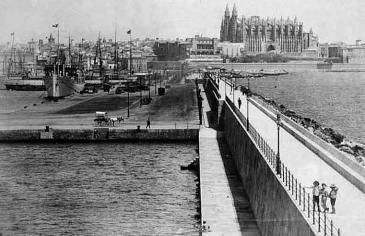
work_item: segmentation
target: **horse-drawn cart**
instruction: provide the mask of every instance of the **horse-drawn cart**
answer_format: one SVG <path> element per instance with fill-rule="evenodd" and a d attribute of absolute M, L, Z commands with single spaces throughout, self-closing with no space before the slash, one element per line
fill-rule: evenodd
<path fill-rule="evenodd" d="M 109 126 L 110 122 L 110 119 L 108 117 L 107 112 L 96 112 L 95 114 L 94 125 L 97 126 L 101 127 L 108 126 Z"/>
<path fill-rule="evenodd" d="M 122 116 L 114 117 L 109 118 L 107 112 L 97 112 L 95 113 L 94 126 L 97 127 L 107 127 L 111 126 L 114 127 L 116 122 L 119 127 L 121 121 L 125 121 L 124 120 Z"/>

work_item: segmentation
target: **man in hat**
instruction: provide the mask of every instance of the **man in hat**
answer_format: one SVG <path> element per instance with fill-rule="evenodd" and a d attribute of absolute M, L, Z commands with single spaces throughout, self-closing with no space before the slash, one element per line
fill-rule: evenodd
<path fill-rule="evenodd" d="M 327 185 L 324 183 L 322 183 L 322 187 L 320 191 L 320 192 L 322 207 L 325 213 L 326 212 L 330 209 L 327 206 L 327 200 L 328 196 Z"/>
<path fill-rule="evenodd" d="M 329 194 L 331 206 L 332 206 L 332 212 L 330 213 L 334 214 L 336 213 L 335 209 L 335 205 L 337 196 L 338 188 L 335 184 L 331 184 L 330 189 L 331 187 L 331 190 Z"/>
<path fill-rule="evenodd" d="M 308 188 L 312 188 L 312 195 L 313 207 L 313 211 L 315 211 L 316 205 L 319 212 L 321 212 L 319 205 L 320 189 L 319 183 L 318 181 L 314 181 L 313 184 L 313 186 L 309 187 L 305 187 Z"/>

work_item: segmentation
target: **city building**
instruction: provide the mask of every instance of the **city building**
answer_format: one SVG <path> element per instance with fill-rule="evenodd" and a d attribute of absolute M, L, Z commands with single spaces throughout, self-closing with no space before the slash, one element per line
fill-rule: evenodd
<path fill-rule="evenodd" d="M 239 57 L 244 53 L 245 45 L 244 43 L 235 43 L 225 42 L 221 42 L 218 44 L 218 48 L 221 54 L 224 58 L 228 58 Z"/>
<path fill-rule="evenodd" d="M 355 45 L 351 45 L 343 49 L 343 62 L 346 63 L 361 64 L 365 64 L 365 43 L 362 43 L 361 40 L 357 40 Z"/>
<path fill-rule="evenodd" d="M 153 48 L 153 52 L 157 57 L 159 61 L 166 61 L 173 60 L 171 61 L 179 60 L 183 60 L 189 57 L 189 52 L 191 49 L 192 42 L 178 41 L 179 40 L 173 41 L 165 41 L 159 40 L 154 44 Z"/>
<path fill-rule="evenodd" d="M 269 18 L 263 19 L 258 16 L 244 17 L 246 16 L 238 17 L 236 6 L 234 5 L 231 15 L 227 5 L 221 24 L 220 33 L 220 42 L 244 43 L 245 47 L 244 51 L 248 54 L 254 54 L 270 52 L 284 53 L 289 55 L 300 56 L 307 48 L 309 52 L 311 52 L 318 49 L 318 37 L 314 35 L 312 29 L 308 33 L 304 32 L 303 23 L 298 21 L 296 17 L 292 20 L 288 18 L 285 20 L 282 18 L 278 19 L 274 18 L 270 19 Z"/>
<path fill-rule="evenodd" d="M 217 46 L 218 48 L 218 41 L 220 41 L 216 38 L 203 37 L 196 34 L 194 38 L 189 38 L 185 41 L 191 42 L 191 46 L 190 55 L 214 55 L 218 53 Z"/>

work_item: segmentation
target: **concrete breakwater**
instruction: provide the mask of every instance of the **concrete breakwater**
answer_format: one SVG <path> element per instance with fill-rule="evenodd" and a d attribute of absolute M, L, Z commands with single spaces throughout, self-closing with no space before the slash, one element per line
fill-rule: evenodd
<path fill-rule="evenodd" d="M 303 63 L 297 62 L 299 63 L 211 63 L 210 66 L 215 67 L 223 67 L 230 70 L 232 69 L 241 70 L 276 70 L 280 69 L 284 70 L 288 72 L 299 72 L 312 71 L 319 72 L 323 71 L 328 72 L 361 72 L 365 71 L 365 64 L 334 64 L 327 66 L 323 68 L 316 63 Z"/>
<path fill-rule="evenodd" d="M 242 123 L 242 117 L 238 117 L 229 105 L 223 99 L 219 99 L 216 93 L 217 88 L 211 80 L 207 80 L 205 83 L 207 98 L 212 111 L 211 116 L 218 116 L 212 119 L 219 123 L 218 128 L 223 130 L 224 137 L 226 141 L 244 188 L 246 192 L 260 231 L 262 235 L 316 235 L 313 229 L 295 203 L 287 192 L 285 188 L 268 164 L 256 143 L 250 136 Z"/>
<path fill-rule="evenodd" d="M 0 142 L 10 142 L 25 141 L 29 142 L 44 141 L 67 141 L 74 142 L 81 141 L 79 142 L 96 141 L 169 141 L 197 141 L 199 130 L 197 129 L 123 129 L 109 128 L 82 129 L 51 129 L 47 131 L 46 130 L 34 129 L 8 130 L 0 130 Z"/>

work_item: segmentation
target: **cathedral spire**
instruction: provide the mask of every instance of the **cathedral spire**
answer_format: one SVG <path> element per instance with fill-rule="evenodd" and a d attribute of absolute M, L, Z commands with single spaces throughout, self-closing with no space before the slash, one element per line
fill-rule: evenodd
<path fill-rule="evenodd" d="M 236 4 L 234 4 L 232 12 L 232 16 L 237 16 L 238 14 L 237 13 Z"/>
<path fill-rule="evenodd" d="M 228 17 L 230 16 L 229 7 L 228 9 L 228 4 L 226 4 L 225 16 Z"/>

